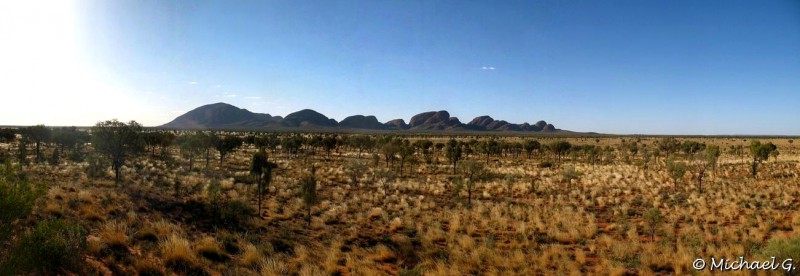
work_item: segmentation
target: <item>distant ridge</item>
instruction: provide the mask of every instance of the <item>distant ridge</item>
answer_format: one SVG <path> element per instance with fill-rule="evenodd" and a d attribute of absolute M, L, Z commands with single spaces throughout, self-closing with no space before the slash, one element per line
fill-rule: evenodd
<path fill-rule="evenodd" d="M 352 115 L 339 122 L 311 109 L 305 109 L 289 114 L 285 117 L 273 116 L 268 114 L 256 113 L 225 103 L 221 102 L 198 107 L 157 128 L 184 130 L 269 130 L 273 129 L 338 130 L 393 130 L 424 131 L 484 131 L 517 132 L 566 133 L 573 132 L 558 129 L 544 121 L 539 121 L 532 125 L 527 123 L 515 124 L 500 120 L 495 120 L 488 115 L 476 117 L 467 124 L 462 123 L 457 117 L 453 117 L 445 110 L 419 113 L 411 117 L 407 125 L 403 119 L 396 119 L 383 123 L 379 122 L 375 116 Z"/>

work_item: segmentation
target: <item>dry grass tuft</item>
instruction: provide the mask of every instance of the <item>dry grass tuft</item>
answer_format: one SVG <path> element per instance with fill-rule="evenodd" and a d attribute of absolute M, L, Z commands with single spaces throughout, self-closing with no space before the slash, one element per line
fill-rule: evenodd
<path fill-rule="evenodd" d="M 128 232 L 128 228 L 126 224 L 116 221 L 110 221 L 103 224 L 99 234 L 102 241 L 104 243 L 111 249 L 123 249 L 127 247 L 129 242 Z"/>
<path fill-rule="evenodd" d="M 190 271 L 197 267 L 197 259 L 194 250 L 193 252 L 189 241 L 176 235 L 171 235 L 170 237 L 162 241 L 161 245 L 162 257 L 166 266 L 176 271 Z"/>
<path fill-rule="evenodd" d="M 213 237 L 208 236 L 203 238 L 195 245 L 195 249 L 198 254 L 203 257 L 209 260 L 217 262 L 222 262 L 227 260 L 231 257 L 226 254 L 221 245 L 217 240 Z"/>
<path fill-rule="evenodd" d="M 135 264 L 137 274 L 140 276 L 148 276 L 167 275 L 163 269 L 163 265 L 154 259 L 148 258 L 140 260 Z"/>
<path fill-rule="evenodd" d="M 238 260 L 239 265 L 253 269 L 257 269 L 261 264 L 263 257 L 261 253 L 254 244 L 247 244 L 244 249 L 243 253 L 239 257 L 239 262 Z"/>

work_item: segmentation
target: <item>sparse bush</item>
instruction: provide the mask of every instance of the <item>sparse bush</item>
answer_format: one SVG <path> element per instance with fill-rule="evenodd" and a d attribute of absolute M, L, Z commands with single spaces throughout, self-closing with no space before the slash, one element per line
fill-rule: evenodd
<path fill-rule="evenodd" d="M 26 274 L 31 273 L 40 274 L 53 274 L 63 268 L 77 273 L 81 267 L 82 253 L 86 247 L 86 231 L 79 225 L 61 220 L 42 221 L 23 236 L 18 243 L 12 250 L 8 258 L 8 262 L 0 267 L 0 274 L 6 275 L 11 274 Z"/>
<path fill-rule="evenodd" d="M 787 239 L 778 238 L 770 240 L 761 250 L 760 255 L 766 258 L 774 257 L 778 260 L 785 260 L 787 259 L 800 260 L 800 237 L 795 237 Z"/>
<path fill-rule="evenodd" d="M 576 180 L 580 178 L 582 175 L 582 173 L 577 171 L 574 166 L 567 166 L 561 173 L 562 178 L 564 182 L 571 186 L 571 184 L 572 180 Z"/>
<path fill-rule="evenodd" d="M 541 168 L 549 168 L 553 167 L 553 163 L 549 161 L 541 161 L 543 162 L 539 163 L 538 167 Z"/>
<path fill-rule="evenodd" d="M 472 160 L 468 160 L 463 162 L 462 163 L 462 171 L 467 179 L 468 180 L 466 184 L 468 193 L 468 205 L 471 206 L 471 201 L 473 190 L 477 183 L 485 179 L 487 174 L 485 168 L 483 164 Z"/>
<path fill-rule="evenodd" d="M 121 169 L 129 155 L 135 155 L 143 150 L 143 143 L 141 135 L 142 125 L 134 121 L 132 121 L 127 124 L 114 120 L 99 122 L 92 128 L 92 146 L 94 146 L 97 152 L 107 156 L 111 161 L 115 176 L 115 182 L 118 183 L 121 179 Z"/>
<path fill-rule="evenodd" d="M 9 162 L 6 162 L 4 166 L 0 167 L 0 222 L 0 241 L 4 240 L 12 233 L 13 222 L 26 216 L 30 213 L 35 200 L 45 193 L 45 188 L 42 183 L 29 181 L 26 175 L 22 173 Z"/>
<path fill-rule="evenodd" d="M 663 221 L 663 216 L 658 208 L 651 208 L 646 211 L 643 215 L 643 219 L 647 224 L 650 230 L 651 234 L 651 238 L 655 241 L 655 234 L 658 228 Z"/>
<path fill-rule="evenodd" d="M 216 206 L 221 202 L 222 198 L 222 186 L 219 180 L 215 179 L 210 182 L 207 188 L 207 195 L 208 203 L 212 206 Z"/>
<path fill-rule="evenodd" d="M 255 210 L 246 202 L 239 200 L 231 200 L 217 206 L 212 206 L 214 215 L 213 219 L 215 224 L 224 228 L 232 230 L 237 230 L 245 228 L 247 222 L 255 214 Z"/>
<path fill-rule="evenodd" d="M 777 146 L 770 142 L 768 143 L 762 143 L 759 141 L 752 141 L 749 148 L 752 156 L 753 156 L 752 167 L 752 175 L 755 179 L 757 172 L 757 165 L 768 159 L 770 155 L 777 152 Z"/>
<path fill-rule="evenodd" d="M 76 150 L 74 150 L 68 155 L 68 159 L 73 162 L 78 163 L 83 162 L 85 158 L 85 156 L 82 151 Z"/>
<path fill-rule="evenodd" d="M 684 163 L 675 161 L 675 159 L 671 158 L 666 161 L 667 166 L 667 170 L 670 176 L 673 178 L 675 190 L 677 187 L 679 180 L 683 177 L 686 172 L 686 166 Z"/>
<path fill-rule="evenodd" d="M 358 178 L 362 176 L 367 170 L 367 166 L 360 161 L 359 160 L 355 160 L 347 163 L 345 167 L 345 170 L 350 179 L 353 184 L 358 184 Z"/>
<path fill-rule="evenodd" d="M 98 177 L 104 176 L 105 172 L 106 166 L 103 160 L 100 156 L 96 155 L 90 155 L 86 161 L 88 162 L 88 166 L 85 168 L 85 172 L 91 183 Z"/>
<path fill-rule="evenodd" d="M 311 209 L 313 205 L 317 204 L 319 200 L 317 192 L 317 181 L 315 175 L 316 169 L 312 166 L 309 174 L 303 177 L 303 178 L 300 182 L 300 193 L 299 195 L 303 202 L 307 210 L 307 224 L 310 228 L 311 220 Z"/>

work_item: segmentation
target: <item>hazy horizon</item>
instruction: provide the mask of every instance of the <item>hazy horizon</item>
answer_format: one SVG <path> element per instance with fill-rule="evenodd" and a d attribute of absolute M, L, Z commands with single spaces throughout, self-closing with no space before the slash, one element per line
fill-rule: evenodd
<path fill-rule="evenodd" d="M 374 115 L 382 122 L 430 111 L 446 110 L 465 123 L 482 114 L 513 123 L 545 121 L 565 130 L 617 134 L 747 135 L 800 135 L 800 3 L 795 1 L 767 1 L 575 2 L 553 1 L 490 2 L 410 1 L 401 2 L 347 1 L 314 2 L 308 1 L 185 2 L 177 1 L 7 1 L 0 4 L 0 61 L 0 81 L 4 106 L 0 111 L 0 125 L 65 125 L 88 126 L 105 119 L 135 120 L 147 126 L 159 126 L 201 105 L 224 102 L 255 112 L 282 116 L 308 107 L 339 121 L 350 115 Z"/>

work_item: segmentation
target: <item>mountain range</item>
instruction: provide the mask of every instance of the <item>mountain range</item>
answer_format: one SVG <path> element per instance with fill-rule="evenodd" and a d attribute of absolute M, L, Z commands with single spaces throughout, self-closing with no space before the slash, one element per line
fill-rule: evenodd
<path fill-rule="evenodd" d="M 222 102 L 198 107 L 159 127 L 166 129 L 189 130 L 289 130 L 293 129 L 342 131 L 355 130 L 374 130 L 397 131 L 405 130 L 426 132 L 433 131 L 498 131 L 556 133 L 572 133 L 568 131 L 557 129 L 554 125 L 541 121 L 531 124 L 526 123 L 516 124 L 501 120 L 496 120 L 489 116 L 479 116 L 467 123 L 462 123 L 457 117 L 453 117 L 446 111 L 433 111 L 420 113 L 411 117 L 408 123 L 401 119 L 394 119 L 382 124 L 375 116 L 354 115 L 347 117 L 341 121 L 337 121 L 311 109 L 305 109 L 289 114 L 284 117 L 253 112 Z"/>

